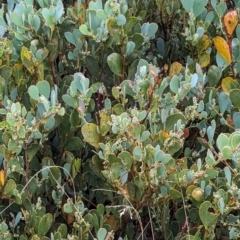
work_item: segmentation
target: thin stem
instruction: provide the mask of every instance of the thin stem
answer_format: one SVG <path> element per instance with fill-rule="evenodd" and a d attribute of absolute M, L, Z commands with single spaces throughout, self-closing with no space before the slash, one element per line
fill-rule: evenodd
<path fill-rule="evenodd" d="M 48 60 L 50 67 L 52 77 L 53 81 L 54 84 L 57 85 L 57 82 L 55 69 L 54 64 L 50 55 L 52 53 L 49 53 L 47 59 L 48 57 Z"/>

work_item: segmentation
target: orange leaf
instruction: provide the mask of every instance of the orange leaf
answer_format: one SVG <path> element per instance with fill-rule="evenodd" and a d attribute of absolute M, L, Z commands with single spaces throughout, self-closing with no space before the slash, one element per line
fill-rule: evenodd
<path fill-rule="evenodd" d="M 228 35 L 232 36 L 232 34 L 236 27 L 238 23 L 238 17 L 237 12 L 236 10 L 228 12 L 224 17 L 224 20 L 223 21 Z"/>
<path fill-rule="evenodd" d="M 225 61 L 229 64 L 231 63 L 231 57 L 229 47 L 227 43 L 222 37 L 218 36 L 217 36 L 213 38 L 214 45 L 216 48 L 218 52 Z"/>
<path fill-rule="evenodd" d="M 233 119 L 228 116 L 226 119 L 226 120 L 228 124 L 228 125 L 233 126 L 234 124 L 233 120 L 231 120 Z"/>
<path fill-rule="evenodd" d="M 162 130 L 162 135 L 165 140 L 169 137 L 169 135 L 167 131 L 166 130 Z"/>
<path fill-rule="evenodd" d="M 1 170 L 0 173 L 0 185 L 3 187 L 5 184 L 5 175 L 3 170 Z"/>
<path fill-rule="evenodd" d="M 200 54 L 210 46 L 211 42 L 208 37 L 207 35 L 203 35 L 199 40 L 198 43 L 197 47 L 198 47 L 199 54 Z"/>
<path fill-rule="evenodd" d="M 173 64 L 172 62 L 169 72 L 169 76 L 171 77 L 175 75 L 178 75 L 180 72 L 182 68 L 182 65 L 178 62 L 174 62 Z"/>

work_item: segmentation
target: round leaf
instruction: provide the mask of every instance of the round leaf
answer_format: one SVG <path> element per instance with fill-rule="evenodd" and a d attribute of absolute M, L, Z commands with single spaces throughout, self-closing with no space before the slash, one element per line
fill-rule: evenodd
<path fill-rule="evenodd" d="M 120 54 L 117 53 L 113 53 L 107 57 L 107 62 L 112 72 L 118 76 L 122 76 L 122 58 Z"/>
<path fill-rule="evenodd" d="M 37 101 L 39 100 L 39 91 L 37 87 L 38 86 L 31 85 L 28 90 L 28 92 L 31 98 Z"/>
<path fill-rule="evenodd" d="M 87 124 L 83 125 L 81 130 L 82 132 L 83 138 L 84 136 L 84 141 L 85 141 L 91 145 L 97 148 L 99 148 L 100 136 L 100 135 L 97 130 L 97 125 L 93 123 L 85 123 Z"/>
<path fill-rule="evenodd" d="M 44 81 L 39 81 L 37 84 L 37 86 L 39 93 L 40 94 L 44 96 L 45 96 L 46 99 L 48 99 L 50 94 L 50 85 L 47 81 L 43 80 Z"/>

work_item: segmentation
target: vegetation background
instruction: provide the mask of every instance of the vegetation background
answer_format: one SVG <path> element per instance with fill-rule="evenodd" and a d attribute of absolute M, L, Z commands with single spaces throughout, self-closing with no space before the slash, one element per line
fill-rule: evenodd
<path fill-rule="evenodd" d="M 100 0 L 93 1 L 34 0 L 2 0 L 0 12 L 0 216 L 0 239 L 52 239 L 121 240 L 144 239 L 167 240 L 240 239 L 240 83 L 240 27 L 239 23 L 240 1 L 226 0 Z"/>

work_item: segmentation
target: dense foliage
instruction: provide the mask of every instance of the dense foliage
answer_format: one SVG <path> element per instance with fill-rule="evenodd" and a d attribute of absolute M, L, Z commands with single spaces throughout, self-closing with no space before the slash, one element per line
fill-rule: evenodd
<path fill-rule="evenodd" d="M 0 239 L 52 239 L 86 239 L 109 240 L 156 239 L 162 240 L 240 239 L 240 83 L 240 26 L 239 22 L 240 2 L 229 0 L 98 0 L 94 1 L 32 0 L 8 0 L 6 4 L 1 1 L 0 18 L 0 177 Z"/>

